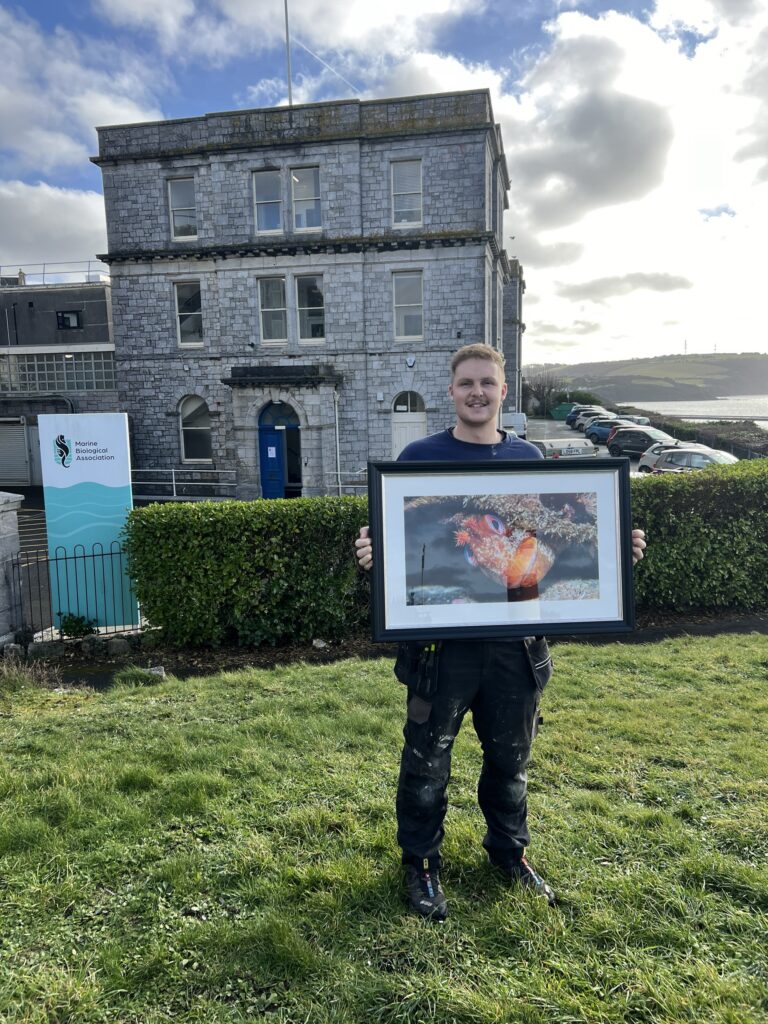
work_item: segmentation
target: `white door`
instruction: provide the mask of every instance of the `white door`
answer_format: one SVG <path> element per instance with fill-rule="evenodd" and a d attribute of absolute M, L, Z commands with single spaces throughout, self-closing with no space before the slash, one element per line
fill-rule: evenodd
<path fill-rule="evenodd" d="M 426 412 L 421 396 L 415 392 L 403 392 L 397 396 L 393 404 L 392 419 L 392 458 L 396 459 L 405 446 L 410 442 L 426 436 L 427 430 Z"/>

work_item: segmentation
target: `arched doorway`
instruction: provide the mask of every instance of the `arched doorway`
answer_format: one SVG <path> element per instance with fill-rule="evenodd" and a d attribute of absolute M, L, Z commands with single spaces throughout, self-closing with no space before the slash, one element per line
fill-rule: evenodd
<path fill-rule="evenodd" d="M 300 497 L 302 492 L 300 421 L 294 409 L 285 402 L 269 402 L 259 415 L 259 451 L 262 494 L 263 498 L 283 498 Z"/>
<path fill-rule="evenodd" d="M 393 402 L 392 415 L 392 457 L 396 458 L 405 446 L 412 441 L 426 436 L 426 413 L 423 399 L 418 393 L 411 391 L 399 393 Z"/>

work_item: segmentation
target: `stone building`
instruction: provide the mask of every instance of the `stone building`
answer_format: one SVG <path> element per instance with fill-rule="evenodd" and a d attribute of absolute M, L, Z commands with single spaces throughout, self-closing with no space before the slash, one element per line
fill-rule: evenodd
<path fill-rule="evenodd" d="M 38 413 L 115 411 L 118 407 L 112 335 L 110 289 L 107 275 L 76 272 L 58 275 L 81 278 L 71 283 L 42 283 L 20 270 L 17 274 L 0 276 L 0 487 L 39 485 L 41 480 L 37 431 Z"/>
<path fill-rule="evenodd" d="M 139 469 L 179 466 L 236 472 L 238 497 L 309 495 L 344 492 L 362 479 L 368 458 L 391 459 L 408 440 L 444 427 L 453 417 L 446 391 L 448 357 L 460 344 L 483 340 L 506 351 L 511 386 L 518 376 L 522 272 L 502 248 L 502 223 L 510 181 L 487 90 L 378 101 L 344 101 L 221 113 L 174 121 L 100 128 L 98 164 L 103 174 L 109 252 L 100 258 L 110 265 L 120 408 L 130 416 L 134 464 Z"/>

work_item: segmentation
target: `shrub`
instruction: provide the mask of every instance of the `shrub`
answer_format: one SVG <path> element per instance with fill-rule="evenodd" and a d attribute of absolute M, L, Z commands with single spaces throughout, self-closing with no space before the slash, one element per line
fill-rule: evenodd
<path fill-rule="evenodd" d="M 287 500 L 232 501 L 153 505 L 132 511 L 125 530 L 129 567 L 144 614 L 154 625 L 162 627 L 167 638 L 175 643 L 219 645 L 224 641 L 251 644 L 338 637 L 368 620 L 367 582 L 357 570 L 352 543 L 361 525 L 367 522 L 367 501 L 356 497 L 321 497 Z"/>
<path fill-rule="evenodd" d="M 633 523 L 646 530 L 649 544 L 645 558 L 635 569 L 635 589 L 638 608 L 651 610 L 726 609 L 758 610 L 768 608 L 768 460 L 759 459 L 688 474 L 656 476 L 632 481 Z"/>

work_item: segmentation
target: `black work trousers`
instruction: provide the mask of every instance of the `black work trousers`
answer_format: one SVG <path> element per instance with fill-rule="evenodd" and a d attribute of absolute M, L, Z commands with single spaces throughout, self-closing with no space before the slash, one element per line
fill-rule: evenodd
<path fill-rule="evenodd" d="M 427 701 L 409 688 L 406 722 L 397 796 L 398 841 L 405 861 L 427 858 L 438 864 L 444 828 L 453 743 L 467 711 L 472 711 L 473 724 L 484 754 L 477 799 L 488 826 L 483 844 L 492 860 L 503 863 L 520 857 L 529 840 L 527 825 L 527 766 L 538 719 L 539 691 L 522 642 L 471 641 L 444 641 L 439 656 L 436 688 Z"/>

